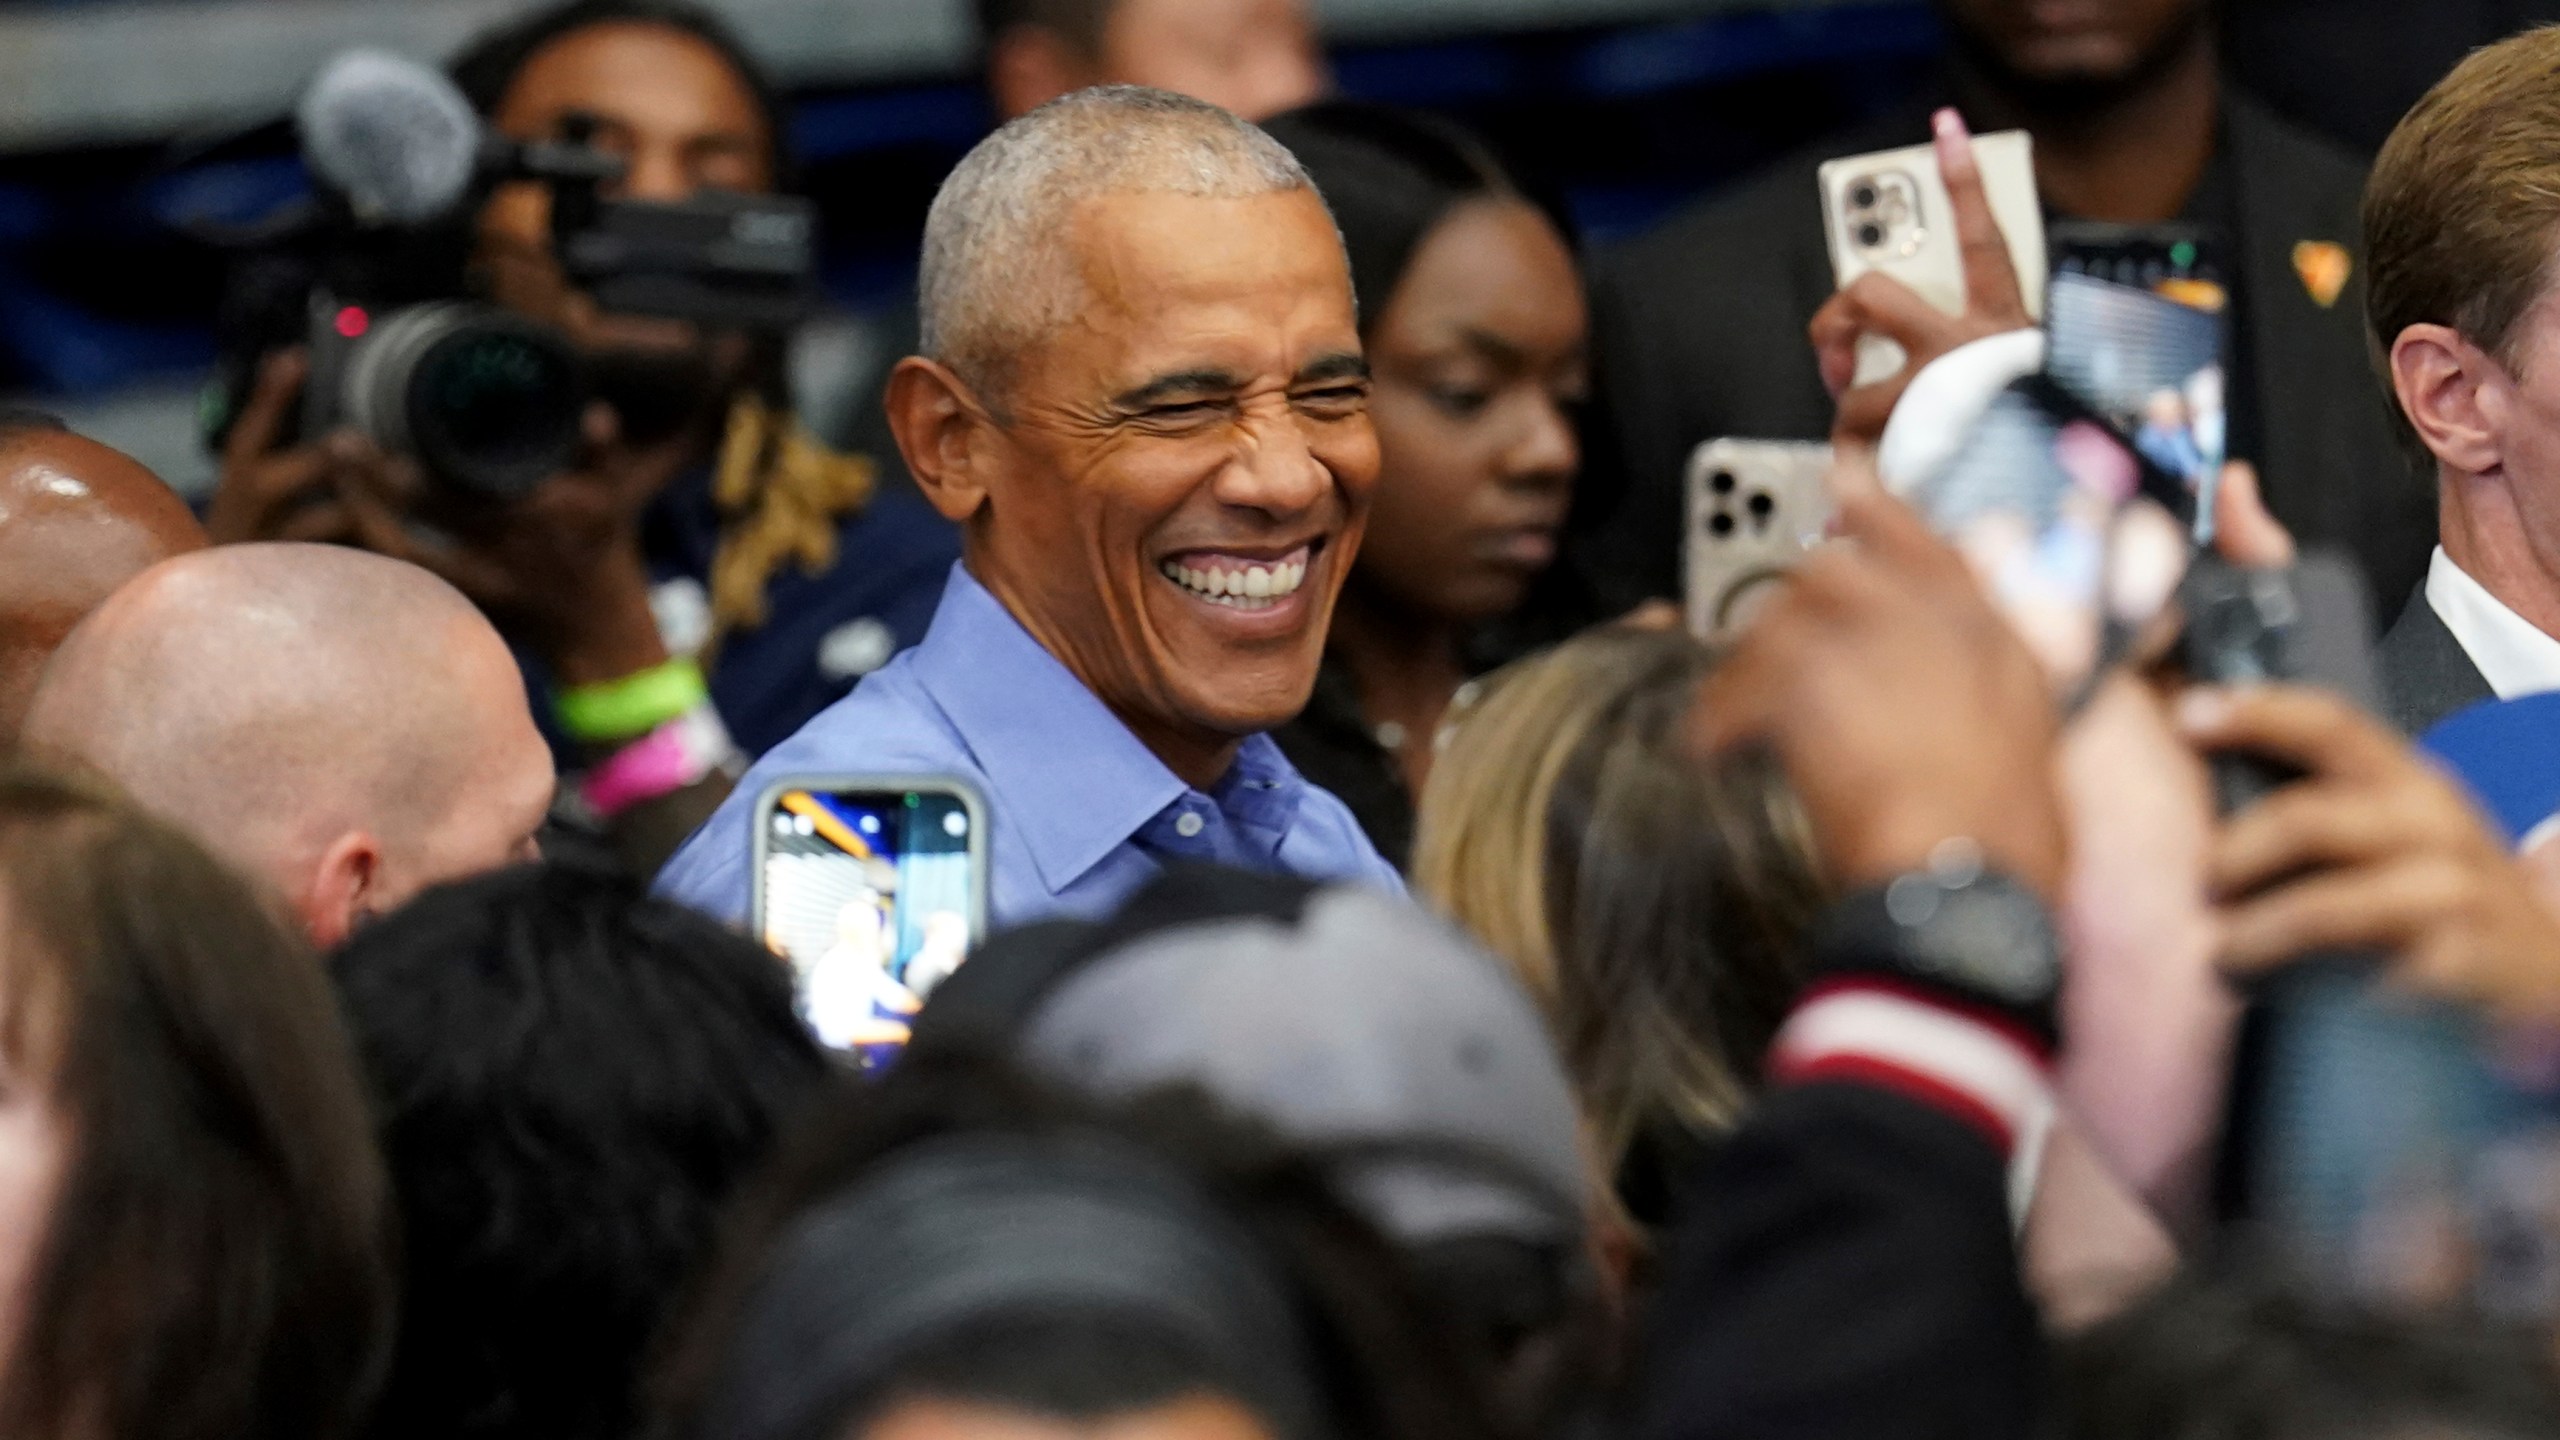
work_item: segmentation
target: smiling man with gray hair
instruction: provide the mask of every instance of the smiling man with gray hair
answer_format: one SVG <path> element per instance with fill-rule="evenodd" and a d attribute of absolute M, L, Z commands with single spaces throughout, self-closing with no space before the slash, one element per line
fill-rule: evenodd
<path fill-rule="evenodd" d="M 904 458 L 926 496 L 964 531 L 964 550 L 927 639 L 767 755 L 661 877 L 662 890 L 733 920 L 749 909 L 752 806 L 774 779 L 817 773 L 955 774 L 980 788 L 991 816 L 992 916 L 1001 925 L 1058 913 L 1101 914 L 1176 857 L 1325 879 L 1399 884 L 1337 799 L 1301 779 L 1265 734 L 1305 705 L 1334 603 L 1356 549 L 1379 462 L 1348 265 L 1330 214 L 1291 155 L 1256 127 L 1212 106 L 1156 90 L 1108 86 L 1074 94 L 1009 124 L 972 151 L 944 185 L 928 218 L 922 274 L 924 354 L 903 360 L 889 381 L 888 410 Z"/>

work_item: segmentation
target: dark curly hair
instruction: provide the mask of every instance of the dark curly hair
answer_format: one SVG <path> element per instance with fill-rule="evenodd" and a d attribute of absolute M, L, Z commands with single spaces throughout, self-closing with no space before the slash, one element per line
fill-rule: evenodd
<path fill-rule="evenodd" d="M 356 935 L 333 964 L 370 1086 L 402 1216 L 409 1275 L 400 1342 L 374 1436 L 620 1440 L 630 1429 L 638 1369 L 667 1307 L 712 1241 L 715 1211 L 825 1077 L 828 1062 L 798 1020 L 783 967 L 753 942 L 604 871 L 557 865 L 512 869 L 432 892 Z"/>

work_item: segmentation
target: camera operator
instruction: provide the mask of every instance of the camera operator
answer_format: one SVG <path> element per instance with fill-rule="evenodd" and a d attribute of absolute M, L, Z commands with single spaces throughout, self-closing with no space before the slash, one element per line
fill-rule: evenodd
<path fill-rule="evenodd" d="M 554 251 L 552 186 L 513 179 L 495 188 L 460 238 L 465 288 L 563 335 L 582 356 L 598 401 L 587 409 L 579 460 L 518 499 L 456 515 L 438 505 L 425 469 L 350 430 L 299 440 L 294 417 L 311 359 L 291 347 L 266 357 L 225 441 L 223 480 L 207 519 L 217 541 L 281 536 L 343 540 L 412 560 L 450 579 L 495 617 L 527 660 L 541 712 L 555 724 L 565 768 L 587 770 L 583 796 L 634 865 L 649 866 L 725 793 L 740 747 L 752 755 L 781 738 L 922 632 L 957 546 L 949 527 L 913 498 L 876 494 L 869 462 L 833 453 L 811 438 L 781 402 L 780 346 L 771 339 L 694 323 L 610 313 L 570 281 Z M 668 0 L 575 0 L 486 37 L 454 62 L 453 79 L 490 128 L 512 141 L 581 143 L 624 163 L 624 177 L 601 188 L 604 198 L 673 205 L 707 192 L 772 193 L 787 172 L 781 102 L 736 42 L 707 14 Z"/>

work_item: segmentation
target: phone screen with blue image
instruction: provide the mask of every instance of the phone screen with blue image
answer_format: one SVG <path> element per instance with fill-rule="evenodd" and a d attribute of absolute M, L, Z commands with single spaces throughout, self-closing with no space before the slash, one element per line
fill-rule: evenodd
<path fill-rule="evenodd" d="M 2147 460 L 2181 479 L 2193 495 L 2198 539 L 2210 540 L 2215 486 L 2231 445 L 2227 379 L 2230 303 L 2210 234 L 2191 227 L 2130 227 L 2076 224 L 2055 225 L 2049 244 L 2054 266 L 2046 296 L 2047 374 L 2083 403 L 2102 414 Z"/>
<path fill-rule="evenodd" d="M 983 820 L 973 796 L 955 785 L 851 787 L 785 783 L 768 793 L 759 809 L 757 924 L 767 945 L 791 964 L 801 1015 L 825 1044 L 857 1054 L 868 1068 L 886 1062 L 907 1040 L 912 1017 L 937 986 L 958 968 L 979 938 L 983 912 Z"/>

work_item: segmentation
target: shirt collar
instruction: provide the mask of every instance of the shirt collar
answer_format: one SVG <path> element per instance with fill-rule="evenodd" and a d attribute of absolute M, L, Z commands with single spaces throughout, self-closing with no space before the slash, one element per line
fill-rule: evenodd
<path fill-rule="evenodd" d="M 912 663 L 923 687 L 943 711 L 989 782 L 996 821 L 1020 836 L 1050 893 L 1062 892 L 1190 789 L 960 564 L 955 564 L 935 618 Z M 1264 758 L 1248 743 L 1258 773 Z M 1241 764 L 1226 784 L 1246 778 Z"/>
<path fill-rule="evenodd" d="M 2560 690 L 2560 642 L 2516 613 L 2465 572 L 2439 546 L 2432 557 L 2424 591 L 2428 603 L 2500 699 Z"/>

